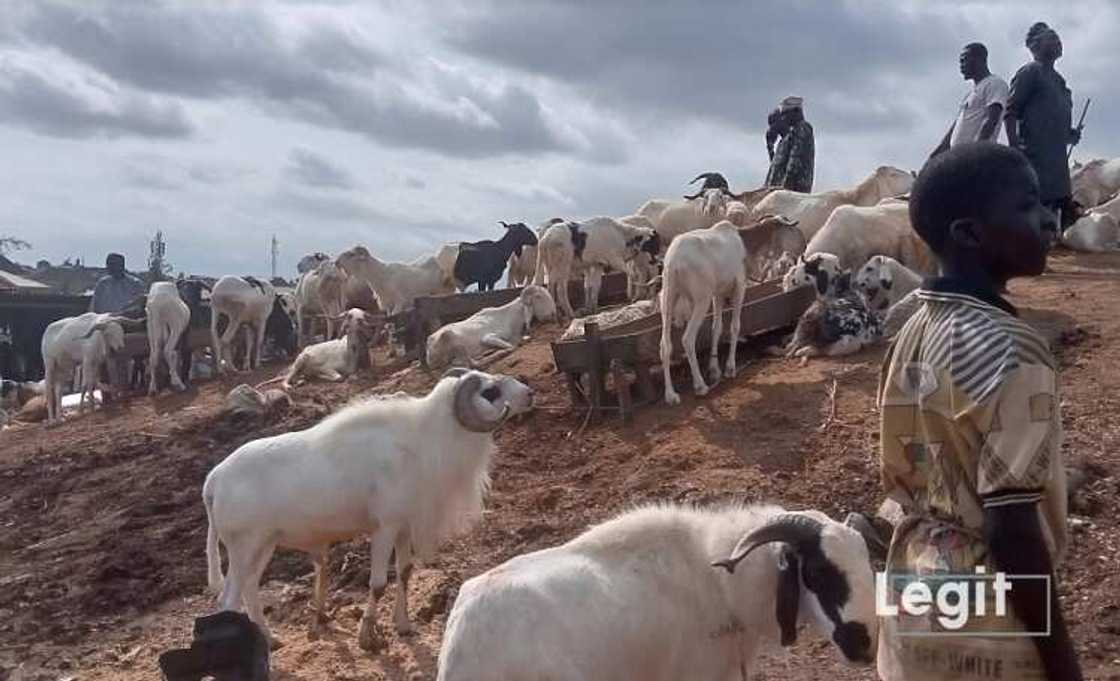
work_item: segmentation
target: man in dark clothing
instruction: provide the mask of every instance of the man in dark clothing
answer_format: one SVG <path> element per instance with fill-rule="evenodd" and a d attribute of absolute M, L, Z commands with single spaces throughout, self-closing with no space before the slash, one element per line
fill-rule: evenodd
<path fill-rule="evenodd" d="M 766 180 L 766 186 L 777 187 L 799 192 L 811 193 L 814 169 L 814 138 L 812 126 L 804 119 L 801 97 L 790 96 L 782 100 L 780 108 L 781 115 L 779 121 L 770 128 L 776 130 L 782 137 L 772 158 L 770 167 Z"/>
<path fill-rule="evenodd" d="M 1026 45 L 1033 55 L 1033 61 L 1020 68 L 1011 81 L 1005 121 L 1008 145 L 1023 151 L 1031 162 L 1038 176 L 1041 202 L 1059 215 L 1061 228 L 1067 227 L 1075 218 L 1071 196 L 1071 183 L 1067 158 L 1067 145 L 1079 142 L 1080 132 L 1072 127 L 1072 95 L 1064 79 L 1054 68 L 1055 61 L 1064 53 L 1059 35 L 1045 23 L 1039 22 L 1031 27 L 1026 38 Z"/>

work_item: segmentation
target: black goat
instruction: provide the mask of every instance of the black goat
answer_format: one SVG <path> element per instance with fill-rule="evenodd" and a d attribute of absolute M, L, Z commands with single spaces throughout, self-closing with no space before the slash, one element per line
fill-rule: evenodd
<path fill-rule="evenodd" d="M 689 184 L 693 184 L 702 179 L 705 181 L 695 194 L 683 196 L 687 200 L 692 200 L 698 198 L 706 191 L 710 189 L 720 189 L 725 195 L 734 196 L 730 192 L 727 180 L 719 172 L 704 172 L 693 179 Z"/>
<path fill-rule="evenodd" d="M 499 222 L 507 231 L 498 241 L 487 240 L 475 242 L 465 242 L 460 244 L 453 271 L 454 279 L 461 290 L 473 284 L 477 284 L 480 291 L 492 290 L 504 272 L 511 254 L 525 246 L 537 246 L 537 236 L 523 223 L 508 224 L 504 222 Z"/>
<path fill-rule="evenodd" d="M 197 328 L 209 329 L 209 309 L 204 307 L 202 303 L 202 291 L 211 289 L 205 282 L 194 279 L 182 279 L 175 282 L 181 299 L 187 304 L 190 311 L 190 321 L 187 328 L 180 337 L 178 350 L 180 357 L 179 375 L 184 384 L 189 384 L 190 372 L 192 364 L 192 352 L 189 341 L 192 329 Z"/>

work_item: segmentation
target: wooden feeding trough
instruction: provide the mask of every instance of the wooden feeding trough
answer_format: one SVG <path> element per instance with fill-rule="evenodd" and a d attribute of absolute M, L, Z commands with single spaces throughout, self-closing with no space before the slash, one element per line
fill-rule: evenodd
<path fill-rule="evenodd" d="M 610 372 L 619 409 L 625 419 L 630 419 L 634 407 L 657 401 L 657 396 L 650 373 L 652 368 L 660 365 L 661 318 L 658 313 L 617 326 L 600 330 L 593 322 L 586 325 L 584 337 L 551 343 L 557 370 L 566 374 L 573 406 L 591 406 L 593 412 L 604 406 L 608 398 L 606 376 Z M 741 314 L 740 339 L 793 326 L 816 297 L 811 287 L 801 287 L 788 292 L 782 292 L 780 280 L 772 280 L 748 288 Z M 698 356 L 705 356 L 711 345 L 712 317 L 710 313 L 701 326 L 696 343 Z M 673 362 L 683 361 L 684 357 L 680 342 L 683 326 L 673 330 Z M 636 375 L 637 399 L 632 396 L 627 371 Z M 727 333 L 731 317 L 731 308 L 724 310 L 723 334 Z"/>
<path fill-rule="evenodd" d="M 422 363 L 426 362 L 426 348 L 428 336 L 444 325 L 465 319 L 485 308 L 496 307 L 509 303 L 520 295 L 522 288 L 508 288 L 483 292 L 472 292 L 434 296 L 423 296 L 416 299 L 413 308 L 388 318 L 403 338 L 407 357 L 420 359 Z M 599 299 L 600 306 L 625 302 L 627 298 L 627 280 L 624 272 L 612 272 L 602 278 Z M 569 297 L 573 306 L 578 308 L 584 304 L 584 293 L 582 277 L 570 282 Z"/>

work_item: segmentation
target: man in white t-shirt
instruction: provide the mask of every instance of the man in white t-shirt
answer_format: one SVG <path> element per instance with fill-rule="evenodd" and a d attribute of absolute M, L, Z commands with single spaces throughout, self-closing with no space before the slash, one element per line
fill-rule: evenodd
<path fill-rule="evenodd" d="M 988 51 L 982 43 L 970 43 L 963 48 L 959 58 L 960 70 L 964 78 L 975 82 L 972 91 L 962 99 L 957 117 L 939 145 L 931 154 L 931 158 L 950 148 L 961 144 L 982 141 L 998 141 L 999 126 L 1009 93 L 1009 87 L 1005 81 L 991 73 L 987 64 Z"/>

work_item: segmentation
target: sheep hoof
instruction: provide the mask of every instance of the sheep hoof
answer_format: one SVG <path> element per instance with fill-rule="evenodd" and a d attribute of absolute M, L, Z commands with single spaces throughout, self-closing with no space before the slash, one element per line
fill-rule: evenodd
<path fill-rule="evenodd" d="M 147 390 L 147 395 L 150 397 L 155 397 L 158 391 L 154 388 L 149 388 L 148 392 Z"/>
<path fill-rule="evenodd" d="M 708 394 L 709 390 L 708 386 L 704 384 L 699 384 L 701 385 L 694 386 L 694 391 L 696 395 L 701 396 Z"/>
<path fill-rule="evenodd" d="M 732 366 L 727 366 L 724 371 L 724 377 L 728 379 L 733 379 L 737 376 L 737 371 L 736 367 Z"/>
<path fill-rule="evenodd" d="M 666 392 L 665 397 L 665 402 L 670 405 L 679 405 L 681 401 L 679 394 L 672 392 Z"/>
<path fill-rule="evenodd" d="M 395 630 L 399 636 L 411 636 L 414 632 L 413 628 L 410 622 L 406 621 L 404 622 L 397 622 L 395 625 Z"/>
<path fill-rule="evenodd" d="M 378 625 L 369 617 L 363 617 L 360 627 L 358 638 L 358 644 L 361 649 L 371 653 L 377 653 L 386 647 L 384 640 L 380 633 Z"/>

